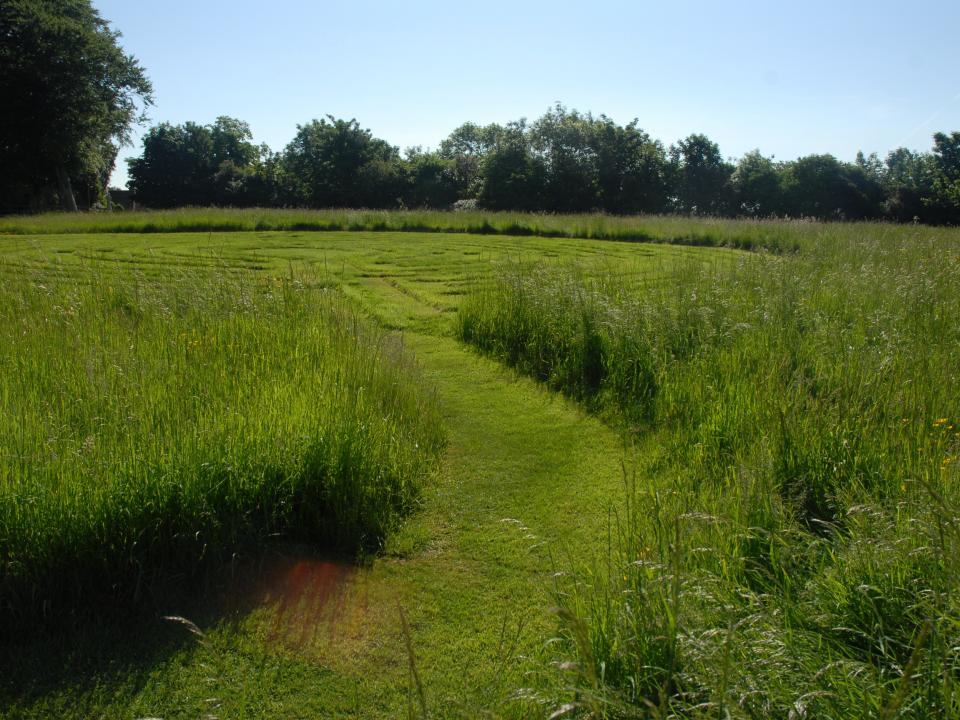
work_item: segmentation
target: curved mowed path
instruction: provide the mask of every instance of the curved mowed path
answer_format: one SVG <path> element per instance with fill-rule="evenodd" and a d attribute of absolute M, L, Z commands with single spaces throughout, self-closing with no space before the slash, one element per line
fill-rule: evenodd
<path fill-rule="evenodd" d="M 360 569 L 302 549 L 271 552 L 217 587 L 197 607 L 164 609 L 171 616 L 190 615 L 191 623 L 159 619 L 130 631 L 92 628 L 69 640 L 69 648 L 52 648 L 48 643 L 8 649 L 6 661 L 18 666 L 12 680 L 0 681 L 3 716 L 14 717 L 396 717 L 427 708 L 431 716 L 548 715 L 551 686 L 564 678 L 550 667 L 556 623 L 550 612 L 553 574 L 605 558 L 612 513 L 622 493 L 624 448 L 619 434 L 559 396 L 477 354 L 452 338 L 452 318 L 459 298 L 503 258 L 554 259 L 667 278 L 679 259 L 700 258 L 708 262 L 726 251 L 579 240 L 375 233 L 239 233 L 217 235 L 0 237 L 0 256 L 36 264 L 55 262 L 67 273 L 79 262 L 118 272 L 146 272 L 158 266 L 240 268 L 250 272 L 282 274 L 338 286 L 366 313 L 399 336 L 435 386 L 449 429 L 449 448 L 418 512 L 388 541 L 384 554 Z M 14 265 L 0 262 L 0 273 L 16 271 Z"/>

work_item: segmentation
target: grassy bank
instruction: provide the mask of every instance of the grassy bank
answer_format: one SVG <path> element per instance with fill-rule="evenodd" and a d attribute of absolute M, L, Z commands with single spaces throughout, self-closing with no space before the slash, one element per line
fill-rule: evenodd
<path fill-rule="evenodd" d="M 851 240 L 863 234 L 901 236 L 913 234 L 925 237 L 950 235 L 951 230 L 914 226 L 900 226 L 872 223 L 839 223 L 831 224 L 786 220 L 732 220 L 670 216 L 616 216 L 597 214 L 562 215 L 530 213 L 472 211 L 379 211 L 336 209 L 325 210 L 184 208 L 175 210 L 102 213 L 71 213 L 0 217 L 0 234 L 227 232 L 246 231 L 361 231 L 431 233 L 463 233 L 668 243 L 790 252 L 826 239 Z"/>
<path fill-rule="evenodd" d="M 794 255 L 751 254 L 730 262 L 694 265 L 653 283 L 634 273 L 589 273 L 570 265 L 515 265 L 463 301 L 458 314 L 459 337 L 655 440 L 659 450 L 639 456 L 625 507 L 616 521 L 610 559 L 556 588 L 575 667 L 576 706 L 607 716 L 764 717 L 956 717 L 960 712 L 960 602 L 958 457 L 960 453 L 960 324 L 960 241 L 955 233 L 872 232 L 869 226 L 815 226 L 819 234 Z"/>
<path fill-rule="evenodd" d="M 413 507 L 444 440 L 433 396 L 399 346 L 352 313 L 337 293 L 320 282 L 262 278 L 241 270 L 169 270 L 148 276 L 122 267 L 27 265 L 13 259 L 6 264 L 0 295 L 0 502 L 0 609 L 6 619 L 60 614 L 95 604 L 136 601 L 157 580 L 190 580 L 208 563 L 217 563 L 268 539 L 305 540 L 348 553 L 377 546 L 388 529 Z"/>

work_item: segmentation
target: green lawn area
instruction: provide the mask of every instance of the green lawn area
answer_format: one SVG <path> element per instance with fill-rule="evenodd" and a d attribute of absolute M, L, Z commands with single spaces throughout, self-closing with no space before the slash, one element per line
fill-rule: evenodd
<path fill-rule="evenodd" d="M 622 502 L 625 450 L 620 434 L 562 397 L 475 352 L 455 339 L 453 318 L 463 294 L 506 260 L 528 260 L 631 272 L 659 283 L 692 261 L 717 262 L 736 251 L 575 239 L 404 233 L 244 232 L 240 233 L 0 236 L 0 273 L 10 278 L 27 268 L 81 278 L 87 273 L 152 276 L 173 271 L 238 270 L 251 278 L 274 277 L 338 288 L 373 321 L 400 336 L 434 388 L 449 432 L 447 452 L 418 509 L 386 542 L 384 552 L 362 565 L 346 564 L 308 547 L 279 546 L 245 556 L 212 575 L 206 593 L 154 598 L 147 619 L 105 621 L 53 639 L 43 634 L 3 646 L 0 712 L 4 717 L 395 717 L 427 708 L 431 716 L 550 715 L 565 679 L 550 669 L 557 623 L 551 612 L 554 573 L 575 565 L 606 562 L 612 509 Z M 186 617 L 194 626 L 161 617 Z"/>

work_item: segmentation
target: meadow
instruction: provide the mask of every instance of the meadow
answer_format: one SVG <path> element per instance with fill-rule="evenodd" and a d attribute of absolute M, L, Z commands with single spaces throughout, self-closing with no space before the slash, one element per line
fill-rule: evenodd
<path fill-rule="evenodd" d="M 892 230 L 851 239 L 823 227 L 821 240 L 792 255 L 746 254 L 705 265 L 692 263 L 666 283 L 612 268 L 601 275 L 574 265 L 512 263 L 460 306 L 458 337 L 644 437 L 629 475 L 629 498 L 618 516 L 610 569 L 556 585 L 582 688 L 580 707 L 597 715 L 792 717 L 956 717 L 960 712 L 960 606 L 958 602 L 960 416 L 960 247 L 955 236 Z"/>
<path fill-rule="evenodd" d="M 202 568 L 271 538 L 311 541 L 346 554 L 379 547 L 388 530 L 412 508 L 443 446 L 443 431 L 434 397 L 400 347 L 344 305 L 326 284 L 289 277 L 257 280 L 227 269 L 159 269 L 153 276 L 88 263 L 40 268 L 13 259 L 2 265 L 4 281 L 0 296 L 0 432 L 5 439 L 0 471 L 0 589 L 4 619 L 21 623 L 39 614 L 53 620 L 90 603 L 131 603 L 160 580 L 192 580 Z"/>
<path fill-rule="evenodd" d="M 0 705 L 8 717 L 117 716 L 479 717 L 958 717 L 957 502 L 960 233 L 914 226 L 491 214 L 184 210 L 162 213 L 0 219 L 3 320 L 3 599 L 41 640 L 21 639 L 4 646 Z M 153 593 L 138 645 L 80 618 L 65 639 L 52 640 L 36 617 L 115 599 L 105 614 L 114 620 L 145 586 L 218 572 L 215 591 L 188 603 Z M 363 552 L 364 563 L 330 562 L 330 551 Z"/>
<path fill-rule="evenodd" d="M 766 250 L 779 253 L 795 251 L 806 245 L 815 244 L 825 232 L 832 239 L 855 239 L 866 233 L 909 233 L 909 226 L 897 226 L 884 223 L 821 223 L 804 220 L 734 220 L 718 218 L 690 218 L 674 215 L 648 215 L 622 216 L 593 213 L 565 214 L 493 211 L 375 210 L 326 209 L 318 210 L 254 208 L 250 209 L 184 208 L 164 211 L 133 211 L 110 213 L 51 213 L 40 216 L 33 215 L 0 217 L 0 234 L 224 232 L 276 231 L 453 233 L 629 241 Z"/>
<path fill-rule="evenodd" d="M 778 246 L 799 223 L 794 221 L 749 223 L 720 220 L 690 222 L 677 216 L 645 216 L 627 217 L 597 214 L 563 215 L 515 212 L 410 210 L 406 211 L 335 209 L 319 210 L 255 208 L 251 209 L 183 208 L 163 211 L 134 211 L 111 213 L 51 213 L 40 216 L 33 215 L 0 217 L 0 233 L 19 234 L 96 233 L 112 232 L 131 233 L 273 231 L 381 231 L 424 233 L 429 232 L 598 239 L 714 245 Z"/>

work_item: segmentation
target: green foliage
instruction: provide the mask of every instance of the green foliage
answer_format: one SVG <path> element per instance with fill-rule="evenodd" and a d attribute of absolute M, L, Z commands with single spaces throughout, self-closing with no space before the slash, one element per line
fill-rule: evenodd
<path fill-rule="evenodd" d="M 72 270 L 13 263 L 4 266 L 0 331 L 0 438 L 0 605 L 7 620 L 48 613 L 58 617 L 87 603 L 137 601 L 154 583 L 196 577 L 201 569 L 271 538 L 308 541 L 341 550 L 372 549 L 413 505 L 443 443 L 442 425 L 430 394 L 399 347 L 373 330 L 321 283 L 262 279 L 243 272 L 189 271 L 130 275 L 122 269 L 95 271 L 81 265 Z"/>
<path fill-rule="evenodd" d="M 461 190 L 460 199 L 475 198 L 479 195 L 481 187 L 481 169 L 483 160 L 496 144 L 497 138 L 505 131 L 502 126 L 495 124 L 481 126 L 468 122 L 457 128 L 445 139 L 441 142 L 439 152 L 441 156 L 454 162 L 456 170 L 457 183 Z"/>
<path fill-rule="evenodd" d="M 529 126 L 522 122 L 483 129 L 463 126 L 479 136 L 471 143 L 449 141 L 447 147 L 451 151 L 480 152 L 483 162 L 479 169 L 480 187 L 477 197 L 483 206 L 497 210 L 524 209 L 557 212 L 578 212 L 599 209 L 615 213 L 655 212 L 665 208 L 668 190 L 666 158 L 662 146 L 637 127 L 637 120 L 622 128 L 605 116 L 594 118 L 558 104 Z"/>
<path fill-rule="evenodd" d="M 177 126 L 164 123 L 151 128 L 143 138 L 143 156 L 128 160 L 130 179 L 128 185 L 135 199 L 142 204 L 154 208 L 217 205 L 221 206 L 267 204 L 271 199 L 265 177 L 267 157 L 261 155 L 264 151 L 253 144 L 251 131 L 247 123 L 221 115 L 213 124 L 205 126 L 190 122 Z"/>
<path fill-rule="evenodd" d="M 949 135 L 937 132 L 934 136 L 933 163 L 935 168 L 932 197 L 927 202 L 942 222 L 956 221 L 960 214 L 960 132 L 954 132 Z"/>
<path fill-rule="evenodd" d="M 725 189 L 734 169 L 722 158 L 718 145 L 702 134 L 693 134 L 670 147 L 670 159 L 676 207 L 682 212 L 694 215 L 723 215 L 726 205 Z"/>
<path fill-rule="evenodd" d="M 773 160 L 763 156 L 758 149 L 745 154 L 739 161 L 731 177 L 731 182 L 736 212 L 751 217 L 768 217 L 776 214 L 781 210 L 780 175 L 777 167 Z"/>
<path fill-rule="evenodd" d="M 529 130 L 529 143 L 541 160 L 545 171 L 545 185 L 543 192 L 542 207 L 549 211 L 566 211 L 581 212 L 599 208 L 599 159 L 592 142 L 592 126 L 594 121 L 591 115 L 582 115 L 575 110 L 570 111 L 558 104 L 533 123 Z"/>
<path fill-rule="evenodd" d="M 813 716 L 954 717 L 958 710 L 958 594 L 960 426 L 960 377 L 954 357 L 960 338 L 960 246 L 955 233 L 912 232 L 881 226 L 819 226 L 795 254 L 731 255 L 726 261 L 639 273 L 627 268 L 512 265 L 463 301 L 458 314 L 459 337 L 616 419 L 658 451 L 645 456 L 629 489 L 608 568 L 557 586 L 564 631 L 580 670 L 573 678 L 581 704 L 601 716 L 712 715 L 743 717 L 786 716 L 800 704 Z"/>
<path fill-rule="evenodd" d="M 355 120 L 347 121 L 328 116 L 329 118 L 299 126 L 295 137 L 283 152 L 281 159 L 284 186 L 283 195 L 291 204 L 314 207 L 366 207 L 375 208 L 396 206 L 402 191 L 402 181 L 398 150 L 360 127 Z"/>
<path fill-rule="evenodd" d="M 522 122 L 509 125 L 497 137 L 495 144 L 485 155 L 482 166 L 482 183 L 477 200 L 485 207 L 494 210 L 536 210 L 542 208 L 546 170 L 543 161 L 533 153 L 528 141 L 526 125 Z"/>
<path fill-rule="evenodd" d="M 899 148 L 888 154 L 885 164 L 886 168 L 883 177 L 886 197 L 884 210 L 886 216 L 898 221 L 907 222 L 922 219 L 931 219 L 925 202 L 926 198 L 932 197 L 935 171 L 931 156 L 913 152 L 904 148 Z"/>
<path fill-rule="evenodd" d="M 666 209 L 669 191 L 667 158 L 663 146 L 638 127 L 636 119 L 621 127 L 603 115 L 591 125 L 591 140 L 597 163 L 597 182 L 600 194 L 600 207 L 607 212 L 619 214 L 660 212 Z"/>
<path fill-rule="evenodd" d="M 827 220 L 913 219 L 946 225 L 960 220 L 952 135 L 937 134 L 934 154 L 917 155 L 902 148 L 890 154 L 885 162 L 859 152 L 854 163 L 845 163 L 830 155 L 812 155 L 779 164 L 753 150 L 734 165 L 724 160 L 718 145 L 703 134 L 693 134 L 670 147 L 669 154 L 633 121 L 622 127 L 606 116 L 569 110 L 559 103 L 529 125 L 524 119 L 504 125 L 465 123 L 443 140 L 437 152 L 412 147 L 402 159 L 397 150 L 351 121 L 329 118 L 298 127 L 296 138 L 278 156 L 250 144 L 249 128 L 240 121 L 220 117 L 214 126 L 154 127 L 144 141 L 144 156 L 130 161 L 131 186 L 140 202 L 155 207 L 186 205 L 414 208 L 450 208 L 460 201 L 489 210 L 564 213 L 599 211 L 616 214 L 672 212 L 687 215 L 768 218 L 781 216 Z"/>
<path fill-rule="evenodd" d="M 447 158 L 438 153 L 424 152 L 419 148 L 412 148 L 407 151 L 405 167 L 407 177 L 403 200 L 405 206 L 415 208 L 449 208 L 463 195 L 455 161 Z"/>
<path fill-rule="evenodd" d="M 810 155 L 789 163 L 784 167 L 782 183 L 784 198 L 784 207 L 788 215 L 821 219 L 863 219 L 871 217 L 870 200 L 854 180 L 850 169 L 831 155 Z"/>
<path fill-rule="evenodd" d="M 0 212 L 34 210 L 45 207 L 56 192 L 64 209 L 75 208 L 71 179 L 78 183 L 84 197 L 90 202 L 97 200 L 112 169 L 119 144 L 126 142 L 131 124 L 141 120 L 140 109 L 152 102 L 151 85 L 138 62 L 119 47 L 119 35 L 87 0 L 9 0 L 0 5 L 0 153 Z"/>

